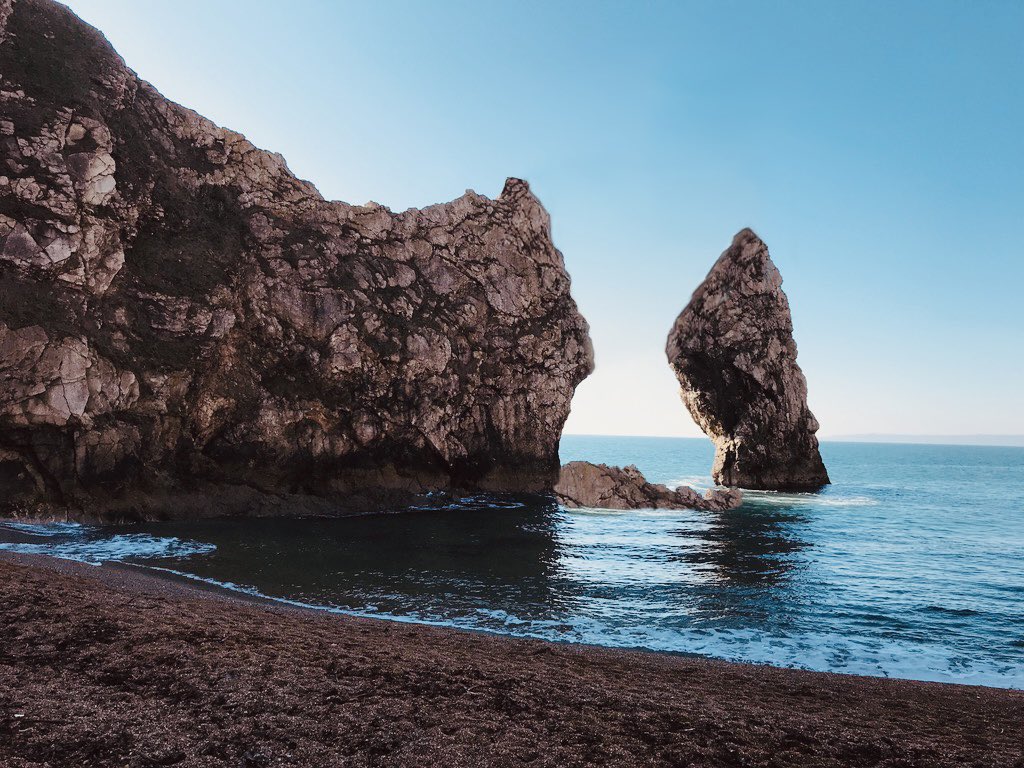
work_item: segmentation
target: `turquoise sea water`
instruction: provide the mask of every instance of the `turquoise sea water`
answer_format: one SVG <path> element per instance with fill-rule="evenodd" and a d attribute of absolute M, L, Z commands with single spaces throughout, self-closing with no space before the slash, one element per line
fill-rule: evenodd
<path fill-rule="evenodd" d="M 425 622 L 564 641 L 699 654 L 728 659 L 851 673 L 1024 688 L 1024 448 L 844 443 L 824 443 L 823 454 L 834 484 L 819 494 L 747 493 L 743 506 L 731 512 L 564 510 L 545 498 L 476 497 L 442 509 L 338 519 L 206 521 L 128 526 L 34 525 L 0 522 L 0 548 L 51 554 L 90 562 L 125 561 L 291 602 L 356 614 Z M 652 481 L 707 486 L 712 449 L 706 440 L 565 436 L 561 458 L 638 465 Z"/>

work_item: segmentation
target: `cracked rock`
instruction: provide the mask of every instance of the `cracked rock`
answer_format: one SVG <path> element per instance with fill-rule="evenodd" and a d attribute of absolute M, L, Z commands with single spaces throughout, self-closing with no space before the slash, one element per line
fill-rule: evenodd
<path fill-rule="evenodd" d="M 710 489 L 703 496 L 691 488 L 683 486 L 673 490 L 665 485 L 649 483 L 637 467 L 632 465 L 622 468 L 576 460 L 563 466 L 555 490 L 559 503 L 571 508 L 628 509 L 694 509 L 710 511 L 728 510 L 739 506 L 742 500 L 741 492 L 733 489 Z"/>
<path fill-rule="evenodd" d="M 453 202 L 396 213 L 376 203 L 359 206 L 324 200 L 312 184 L 294 177 L 281 156 L 258 149 L 242 136 L 166 99 L 131 71 L 100 34 L 52 0 L 0 0 L 0 456 L 25 468 L 8 474 L 33 480 L 0 493 L 7 506 L 41 513 L 149 517 L 195 514 L 321 513 L 431 490 L 549 491 L 558 478 L 557 444 L 575 386 L 593 369 L 588 327 L 576 308 L 561 253 L 552 244 L 549 217 L 524 180 L 508 179 L 496 200 L 470 191 Z"/>
<path fill-rule="evenodd" d="M 807 382 L 796 360 L 797 352 L 788 300 L 782 289 L 782 277 L 771 259 L 766 245 L 748 228 L 736 234 L 731 246 L 722 254 L 674 324 L 667 341 L 667 356 L 682 388 L 682 399 L 696 422 L 715 443 L 716 453 L 712 474 L 718 484 L 753 489 L 799 491 L 815 490 L 829 483 L 815 434 L 819 425 L 807 405 Z"/>

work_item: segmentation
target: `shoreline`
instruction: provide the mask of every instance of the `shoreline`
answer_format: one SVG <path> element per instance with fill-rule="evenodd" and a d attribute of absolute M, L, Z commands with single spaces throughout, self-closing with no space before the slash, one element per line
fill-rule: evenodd
<path fill-rule="evenodd" d="M 0 562 L 0 763 L 17 768 L 64 765 L 467 765 L 697 765 L 1024 766 L 1024 691 L 865 677 L 745 664 L 674 654 L 575 645 L 331 613 L 150 574 L 131 566 L 94 566 L 41 556 L 1 553 Z"/>
<path fill-rule="evenodd" d="M 636 653 L 704 660 L 732 665 L 827 674 L 870 680 L 878 679 L 1019 692 L 1024 695 L 1024 688 L 1005 685 L 868 674 L 856 672 L 824 670 L 766 662 L 732 660 L 704 653 L 637 646 L 615 645 L 555 639 L 532 635 L 517 635 L 495 629 L 459 625 L 404 616 L 400 614 L 375 614 L 315 605 L 247 590 L 242 587 L 233 588 L 215 580 L 171 569 L 122 561 L 111 561 L 98 564 L 69 560 L 50 555 L 20 553 L 0 551 L 0 557 L 42 559 L 25 564 L 62 571 L 61 564 L 72 566 L 72 571 L 78 574 L 80 565 L 84 575 L 94 574 L 102 581 L 107 570 L 125 572 L 127 579 L 117 580 L 128 589 L 140 589 L 143 582 L 149 582 L 152 588 L 160 590 L 164 584 L 171 585 L 184 597 L 217 599 L 316 616 L 329 616 L 344 620 L 383 622 L 506 639 L 549 643 L 553 645 L 604 651 Z"/>

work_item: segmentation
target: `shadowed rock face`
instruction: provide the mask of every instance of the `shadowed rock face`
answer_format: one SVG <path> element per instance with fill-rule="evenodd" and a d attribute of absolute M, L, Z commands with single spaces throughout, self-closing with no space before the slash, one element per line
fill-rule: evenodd
<path fill-rule="evenodd" d="M 576 460 L 563 466 L 555 492 L 560 503 L 571 508 L 584 507 L 610 509 L 694 509 L 713 511 L 732 509 L 741 504 L 742 496 L 738 490 L 710 490 L 703 496 L 687 486 L 673 490 L 664 485 L 649 483 L 637 467 L 632 465 L 622 468 Z"/>
<path fill-rule="evenodd" d="M 241 136 L 167 100 L 127 68 L 102 35 L 50 0 L 0 1 L 0 498 L 39 511 L 40 503 L 132 515 L 322 511 L 321 500 L 355 502 L 353 493 L 457 488 L 520 491 L 550 490 L 558 475 L 557 446 L 574 388 L 593 368 L 588 329 L 573 300 L 562 256 L 551 242 L 549 217 L 523 180 L 509 179 L 496 201 L 471 192 L 451 203 L 397 213 L 374 203 L 358 206 L 324 200 L 312 185 L 291 175 L 282 157 L 258 149 Z"/>
<path fill-rule="evenodd" d="M 712 477 L 723 485 L 772 490 L 814 490 L 830 482 L 815 437 L 819 424 L 808 408 L 806 379 L 798 365 L 789 303 L 781 287 L 783 279 L 770 257 L 766 245 L 748 228 L 737 234 L 731 246 L 722 254 L 675 323 L 668 337 L 667 357 L 681 385 L 683 400 L 696 422 L 717 446 Z"/>

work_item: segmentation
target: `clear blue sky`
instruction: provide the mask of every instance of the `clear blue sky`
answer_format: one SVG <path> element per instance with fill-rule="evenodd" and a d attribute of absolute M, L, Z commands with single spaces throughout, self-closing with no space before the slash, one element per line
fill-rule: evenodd
<path fill-rule="evenodd" d="M 326 197 L 360 203 L 373 199 L 398 210 L 453 199 L 469 188 L 494 197 L 508 175 L 526 178 L 552 215 L 555 241 L 565 255 L 577 300 L 592 326 L 598 369 L 578 390 L 567 432 L 698 435 L 680 401 L 662 349 L 672 321 L 737 229 L 750 225 L 766 240 L 786 282 L 811 401 L 825 436 L 855 433 L 1024 433 L 1024 1 L 854 2 L 426 2 L 72 0 L 69 6 L 104 32 L 135 70 L 166 94 L 286 157 L 293 172 L 314 182 Z"/>

